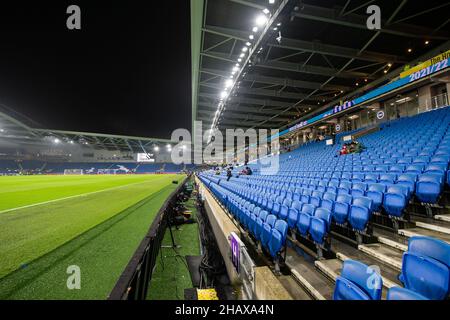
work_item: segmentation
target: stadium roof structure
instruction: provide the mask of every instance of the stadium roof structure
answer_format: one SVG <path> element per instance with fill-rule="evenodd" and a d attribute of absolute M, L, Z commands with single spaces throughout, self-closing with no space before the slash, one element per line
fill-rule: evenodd
<path fill-rule="evenodd" d="M 336 0 L 319 1 L 314 0 L 191 0 L 192 64 L 193 73 L 192 86 L 192 105 L 193 119 L 203 121 L 203 129 L 218 128 L 284 128 L 369 89 L 385 83 L 398 76 L 406 65 L 420 62 L 449 47 L 448 13 L 449 3 L 434 0 L 422 1 L 394 0 L 390 1 Z M 368 30 L 366 23 L 369 16 L 366 12 L 368 6 L 376 4 L 381 8 L 382 26 L 381 30 Z"/>
<path fill-rule="evenodd" d="M 50 143 L 57 143 L 76 144 L 84 147 L 105 150 L 141 153 L 146 153 L 151 151 L 155 145 L 173 143 L 170 140 L 116 135 L 56 130 L 44 129 L 39 129 L 36 124 L 30 119 L 24 118 L 20 115 L 16 114 L 11 115 L 11 111 L 5 112 L 5 108 L 1 108 L 0 113 L 0 138 L 7 139 L 19 145 L 47 145 Z"/>

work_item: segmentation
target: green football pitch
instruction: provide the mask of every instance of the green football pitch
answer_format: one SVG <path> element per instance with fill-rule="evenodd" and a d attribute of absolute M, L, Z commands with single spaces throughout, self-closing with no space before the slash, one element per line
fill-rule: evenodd
<path fill-rule="evenodd" d="M 86 176 L 32 176 L 0 177 L 0 299 L 105 299 L 114 286 L 117 280 L 148 230 L 154 218 L 166 199 L 176 188 L 172 180 L 183 181 L 185 175 L 120 175 Z M 81 288 L 77 290 L 69 290 L 67 285 L 69 265 L 80 267 Z"/>

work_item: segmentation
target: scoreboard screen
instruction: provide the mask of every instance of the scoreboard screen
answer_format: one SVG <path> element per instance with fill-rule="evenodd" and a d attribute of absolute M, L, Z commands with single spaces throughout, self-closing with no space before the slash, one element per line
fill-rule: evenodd
<path fill-rule="evenodd" d="M 154 154 L 146 153 L 138 153 L 137 156 L 137 162 L 155 162 Z"/>

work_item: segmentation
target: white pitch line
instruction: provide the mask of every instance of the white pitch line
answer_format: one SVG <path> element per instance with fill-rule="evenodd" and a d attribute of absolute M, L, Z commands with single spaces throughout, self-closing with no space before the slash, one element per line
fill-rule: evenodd
<path fill-rule="evenodd" d="M 109 191 L 126 187 L 133 185 L 141 184 L 149 182 L 151 180 L 147 181 L 146 181 L 129 184 L 110 188 L 96 191 L 77 195 L 61 198 L 56 199 L 38 203 L 28 205 L 20 207 L 13 208 L 0 211 L 0 214 L 19 210 L 28 208 L 47 204 L 56 202 L 70 199 L 79 197 L 83 197 L 102 192 Z"/>

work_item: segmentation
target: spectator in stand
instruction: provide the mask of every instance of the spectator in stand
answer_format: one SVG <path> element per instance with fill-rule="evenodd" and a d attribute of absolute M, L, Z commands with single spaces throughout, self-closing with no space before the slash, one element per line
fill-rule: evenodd
<path fill-rule="evenodd" d="M 246 174 L 248 175 L 252 175 L 253 172 L 252 171 L 250 167 L 246 167 Z"/>
<path fill-rule="evenodd" d="M 229 181 L 232 176 L 232 173 L 231 168 L 228 168 L 227 171 L 227 181 Z"/>
<path fill-rule="evenodd" d="M 339 154 L 341 155 L 345 155 L 349 153 L 348 147 L 347 144 L 344 144 Z"/>

